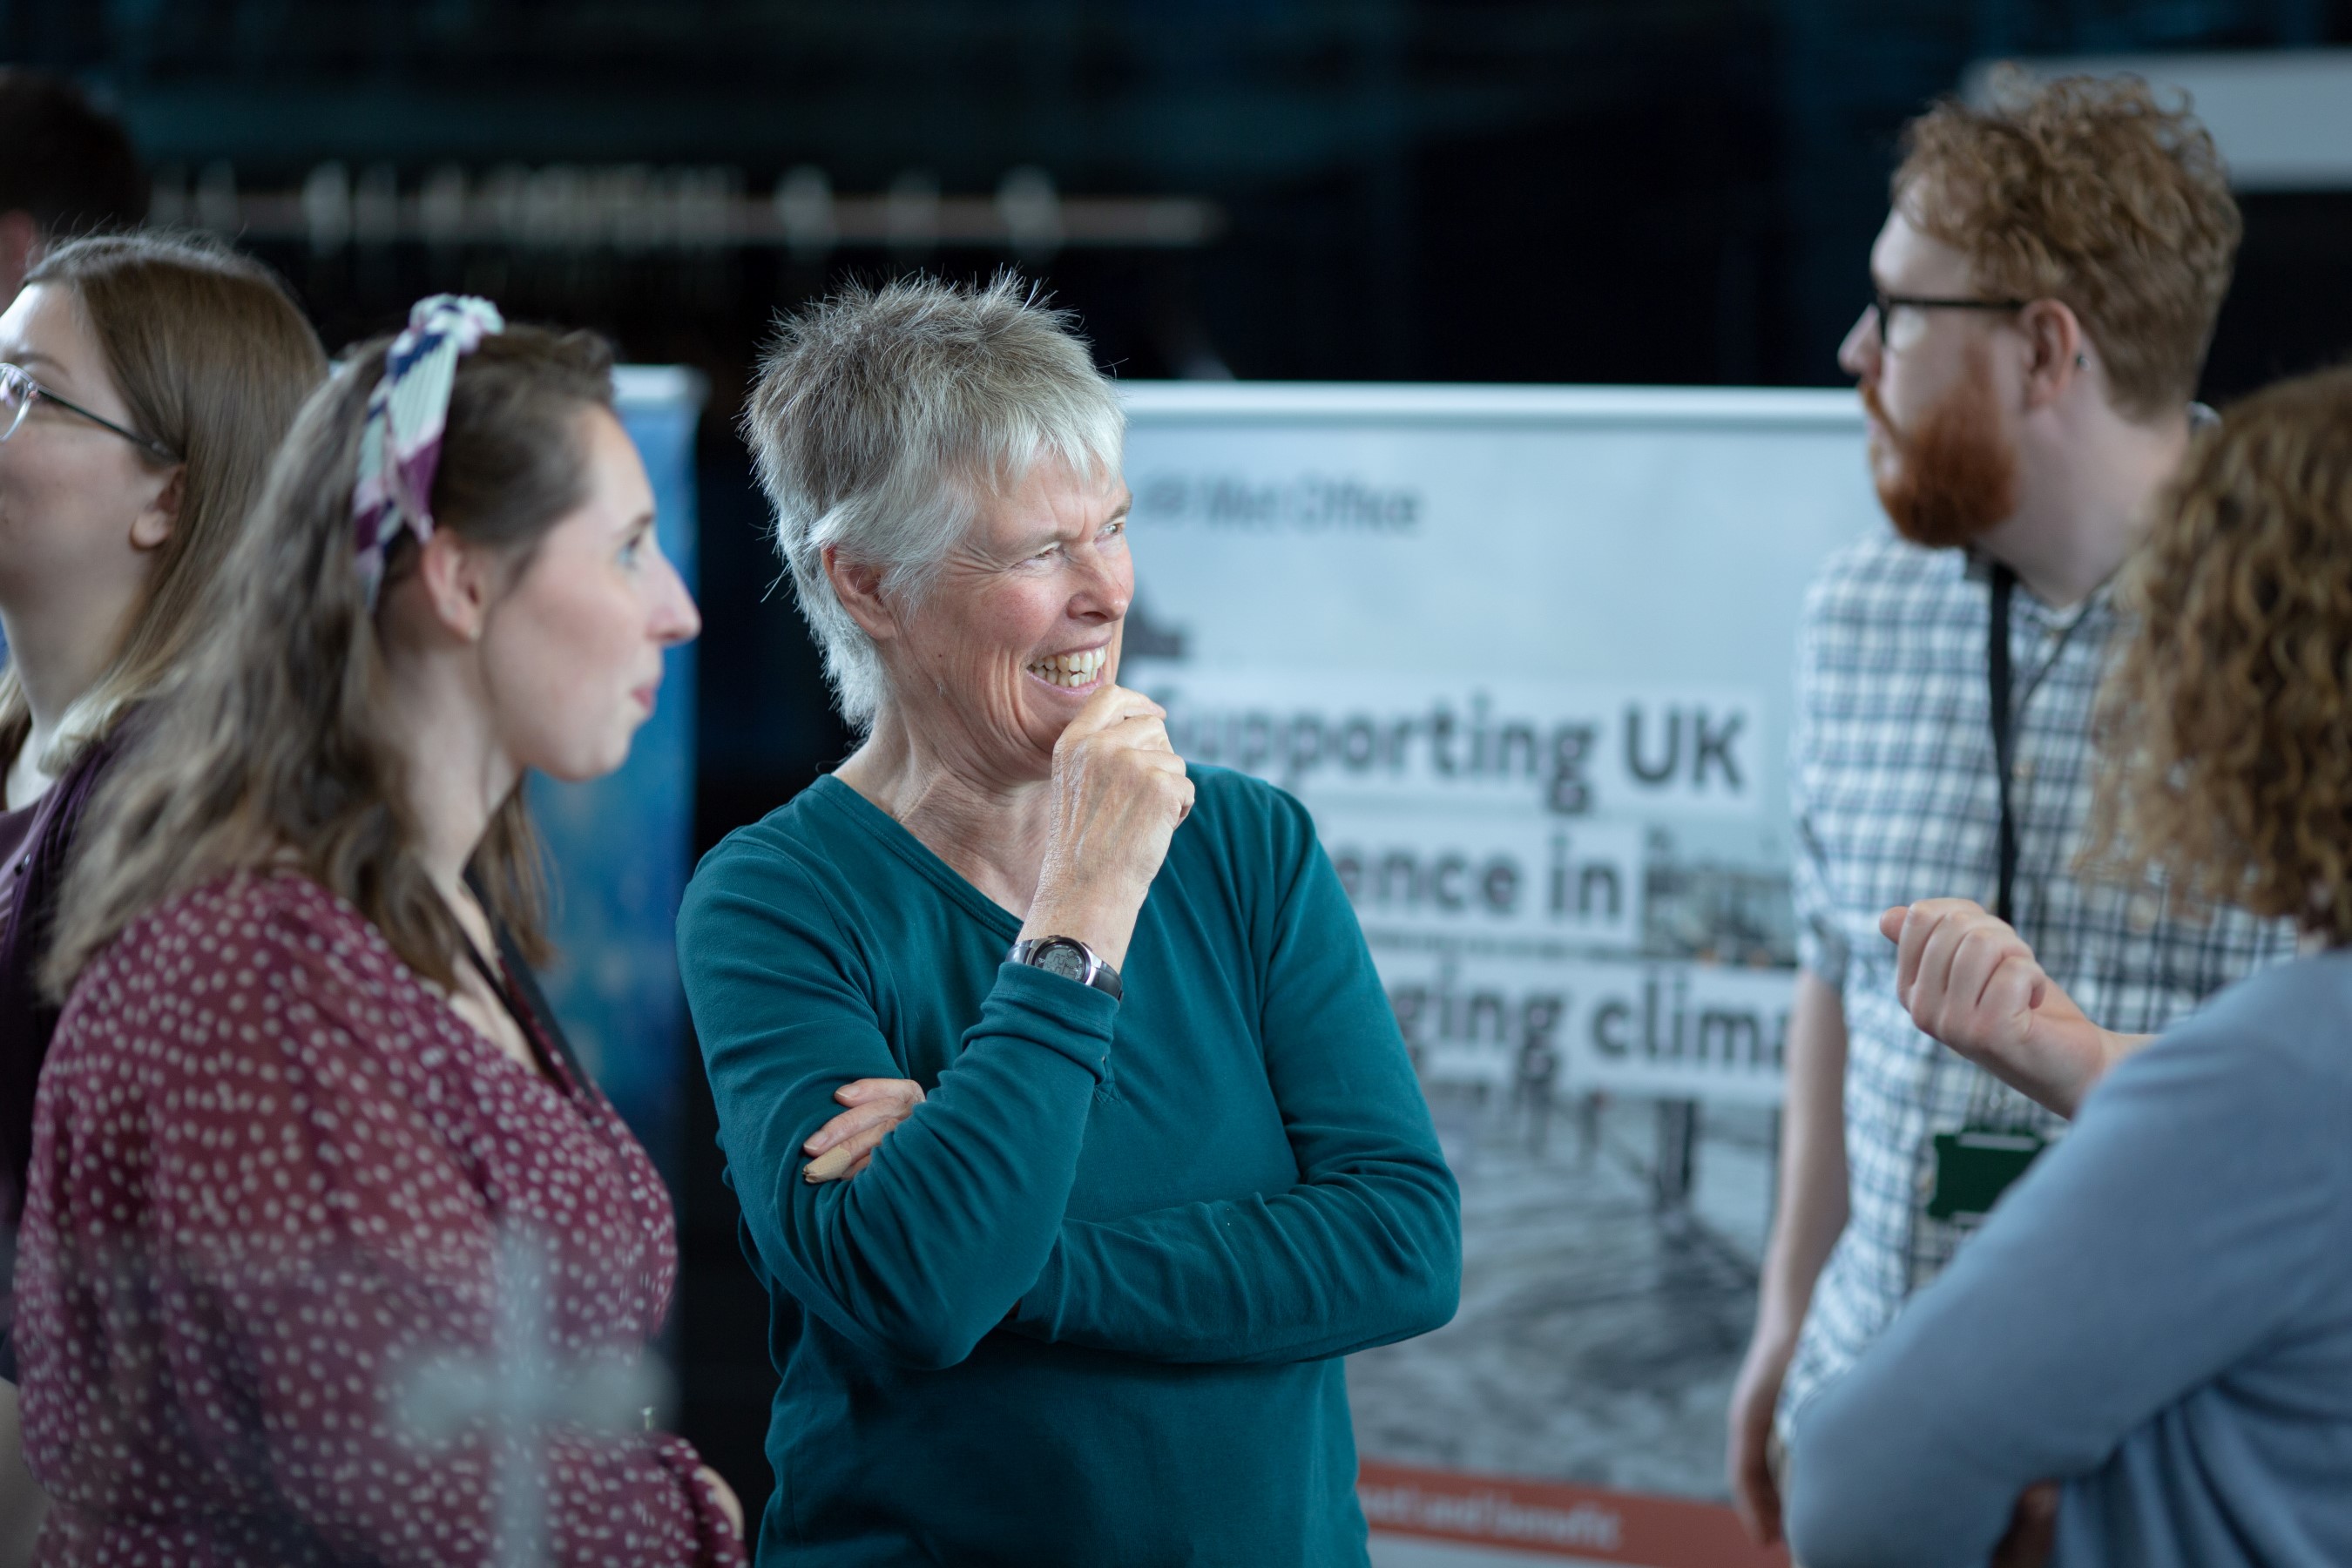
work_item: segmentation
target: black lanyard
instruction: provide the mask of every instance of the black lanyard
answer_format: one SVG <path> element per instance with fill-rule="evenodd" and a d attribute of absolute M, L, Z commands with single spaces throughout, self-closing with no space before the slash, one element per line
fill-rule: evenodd
<path fill-rule="evenodd" d="M 520 1031 L 530 1052 L 547 1076 L 556 1079 L 549 1056 L 560 1058 L 576 1085 L 589 1081 L 547 1003 L 501 929 L 493 931 L 499 943 L 500 963 L 496 969 L 469 939 L 464 941 L 467 957 Z"/>
<path fill-rule="evenodd" d="M 536 982 L 536 976 L 502 922 L 493 918 L 489 921 L 502 974 L 496 973 L 468 938 L 466 943 L 472 962 L 531 1043 L 535 1057 L 546 1047 L 563 1062 L 577 1085 L 592 1082 L 566 1036 L 558 1016 Z M 466 884 L 487 912 L 489 901 L 484 889 L 469 869 Z"/>
<path fill-rule="evenodd" d="M 2011 798 L 2011 780 L 2014 742 L 2011 701 L 2011 608 L 2016 580 L 2011 568 L 1996 561 L 1991 567 L 1988 663 L 1990 718 L 1994 754 L 1999 810 L 1996 916 L 2014 928 L 2016 924 L 2013 895 L 2018 853 L 2017 834 Z"/>

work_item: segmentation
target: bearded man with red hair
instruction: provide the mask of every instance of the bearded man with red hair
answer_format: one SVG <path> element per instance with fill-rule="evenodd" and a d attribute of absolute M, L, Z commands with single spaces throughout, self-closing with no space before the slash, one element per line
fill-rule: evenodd
<path fill-rule="evenodd" d="M 1984 106 L 1944 101 L 1908 126 L 1889 215 L 1870 255 L 1873 297 L 1839 351 L 1868 410 L 1871 471 L 1894 528 L 1834 557 L 1808 596 L 1801 634 L 1791 777 L 1801 966 L 1789 1030 L 1780 1202 L 1763 1271 L 1756 1331 L 1730 1410 L 1730 1478 L 1735 1500 L 1759 1542 L 1779 1539 L 1785 1436 L 1796 1409 L 1845 1371 L 1949 1260 L 2004 1188 L 2065 1122 L 1917 1030 L 1895 996 L 1895 949 L 1879 932 L 1881 912 L 1927 897 L 1978 896 L 2011 921 L 2084 1015 L 2116 1032 L 2151 1034 L 2254 968 L 2292 955 L 2292 930 L 2235 910 L 2173 907 L 2156 888 L 2102 885 L 2074 874 L 2092 799 L 2092 703 L 2117 618 L 2109 587 L 2204 414 L 2191 401 L 2242 232 L 2219 156 L 2202 126 L 2136 79 L 2067 79 L 2036 88 L 2009 76 Z"/>

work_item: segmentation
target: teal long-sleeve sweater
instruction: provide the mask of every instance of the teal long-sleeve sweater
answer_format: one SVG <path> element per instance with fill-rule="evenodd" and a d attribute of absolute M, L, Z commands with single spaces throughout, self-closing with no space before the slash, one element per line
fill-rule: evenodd
<path fill-rule="evenodd" d="M 1360 1565 L 1366 1559 L 1341 1355 L 1438 1327 L 1454 1312 L 1460 1276 L 1458 1194 L 1353 915 L 1302 807 L 1272 787 L 1219 769 L 1193 767 L 1196 801 L 1143 905 L 1123 971 L 1124 1001 L 1003 959 L 1020 924 L 856 792 L 829 777 L 710 852 L 690 882 L 677 928 L 685 985 L 710 1075 L 747 1255 L 772 1298 L 771 1352 L 781 1376 L 767 1444 L 778 1482 L 760 1530 L 761 1560 L 821 1567 L 915 1563 Z M 834 1090 L 866 1077 L 912 1077 L 929 1095 L 853 1182 L 806 1184 L 801 1143 L 840 1110 Z"/>

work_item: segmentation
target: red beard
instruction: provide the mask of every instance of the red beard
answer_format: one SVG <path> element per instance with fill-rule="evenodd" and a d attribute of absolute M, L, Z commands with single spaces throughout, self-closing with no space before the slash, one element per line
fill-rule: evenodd
<path fill-rule="evenodd" d="M 1896 451 L 1896 472 L 1876 479 L 1877 495 L 1899 534 L 1928 548 L 1957 548 L 1976 541 L 2016 510 L 2016 450 L 2001 436 L 1988 363 L 1981 354 L 1972 356 L 1963 379 L 1906 432 L 1896 426 L 1869 384 L 1859 388 L 1865 405 Z"/>

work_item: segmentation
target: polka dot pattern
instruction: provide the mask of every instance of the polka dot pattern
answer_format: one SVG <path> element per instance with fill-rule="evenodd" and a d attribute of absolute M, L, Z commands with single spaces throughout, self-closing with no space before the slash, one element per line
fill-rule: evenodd
<path fill-rule="evenodd" d="M 541 1079 L 467 1026 L 354 909 L 304 878 L 238 874 L 159 906 L 132 925 L 86 970 L 62 1016 L 38 1093 L 16 1323 L 27 1460 L 54 1501 L 37 1561 L 62 1564 L 486 1564 L 496 1561 L 504 1478 L 527 1478 L 552 1563 L 740 1564 L 744 1550 L 681 1438 L 541 1422 L 518 1436 L 479 1417 L 434 1439 L 419 1435 L 402 1402 L 424 1367 L 448 1357 L 490 1358 L 499 1340 L 500 1236 L 527 1235 L 548 1254 L 537 1318 L 552 1365 L 583 1366 L 642 1351 L 666 1312 L 677 1265 L 669 1198 L 643 1150 L 593 1085 Z"/>

